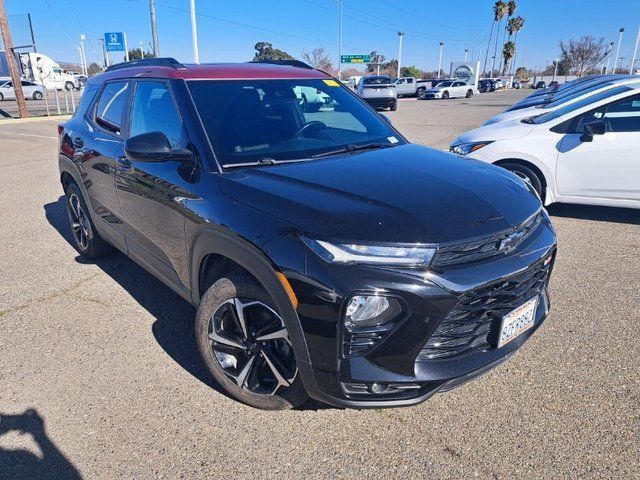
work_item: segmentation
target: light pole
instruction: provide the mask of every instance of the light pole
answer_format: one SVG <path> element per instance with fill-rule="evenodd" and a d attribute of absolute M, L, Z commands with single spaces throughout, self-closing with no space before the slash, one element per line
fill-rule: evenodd
<path fill-rule="evenodd" d="M 143 45 L 143 41 L 140 41 L 140 49 L 141 59 L 144 59 L 144 52 Z"/>
<path fill-rule="evenodd" d="M 80 35 L 80 52 L 81 60 L 82 72 L 84 76 L 87 76 L 87 70 L 88 72 L 87 66 L 85 50 L 84 46 L 84 42 L 86 39 L 86 35 Z"/>
<path fill-rule="evenodd" d="M 622 39 L 625 28 L 621 27 L 619 30 L 619 37 L 616 54 L 613 67 L 612 73 L 615 73 L 619 55 Z"/>
<path fill-rule="evenodd" d="M 156 19 L 155 4 L 155 0 L 149 0 L 150 14 L 151 30 L 152 32 L 153 50 L 154 55 L 157 59 L 160 55 L 157 28 Z"/>
<path fill-rule="evenodd" d="M 197 30 L 195 6 L 195 0 L 190 0 L 190 17 L 191 23 L 192 37 L 193 51 L 194 63 L 198 64 L 200 63 L 199 58 L 199 54 L 197 34 Z"/>
<path fill-rule="evenodd" d="M 638 46 L 640 42 L 640 27 L 639 27 L 637 36 L 632 57 L 630 68 L 630 73 L 633 74 L 634 72 L 634 68 L 636 60 L 637 50 L 638 52 Z"/>
<path fill-rule="evenodd" d="M 440 41 L 442 42 L 439 42 L 440 51 L 439 52 L 439 61 L 437 75 L 437 79 L 440 79 L 441 73 L 440 73 L 442 68 L 443 52 L 444 42 Z"/>
<path fill-rule="evenodd" d="M 464 56 L 464 61 L 466 62 L 468 57 L 468 53 L 469 51 L 470 50 L 466 49 L 464 51 L 465 55 Z"/>
<path fill-rule="evenodd" d="M 557 72 L 558 68 L 558 65 L 559 59 L 555 59 L 554 61 L 555 65 L 554 69 L 553 80 L 551 81 L 555 81 L 556 79 Z"/>
<path fill-rule="evenodd" d="M 397 75 L 398 79 L 400 77 L 401 67 L 402 47 L 402 45 L 404 34 L 404 32 L 397 31 L 399 32 L 397 32 L 399 39 L 399 49 L 398 58 L 397 71 Z"/>
<path fill-rule="evenodd" d="M 610 42 L 609 47 L 609 51 L 607 55 L 607 62 L 603 73 L 606 74 L 608 71 L 611 58 L 613 51 L 614 42 Z"/>
<path fill-rule="evenodd" d="M 343 49 L 342 51 L 343 35 L 343 0 L 336 0 L 339 5 L 339 43 L 338 48 L 339 46 L 338 59 L 338 79 L 342 81 L 342 55 Z"/>

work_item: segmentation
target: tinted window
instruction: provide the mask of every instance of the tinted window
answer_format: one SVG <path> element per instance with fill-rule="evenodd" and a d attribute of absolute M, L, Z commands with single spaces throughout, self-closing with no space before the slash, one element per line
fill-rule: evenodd
<path fill-rule="evenodd" d="M 33 86 L 35 85 L 31 82 L 25 81 L 21 81 L 22 86 Z"/>
<path fill-rule="evenodd" d="M 188 143 L 185 129 L 181 118 L 176 108 L 167 84 L 160 82 L 138 82 L 134 98 L 131 117 L 130 136 L 153 132 L 162 132 L 168 139 L 173 149 L 186 148 Z"/>
<path fill-rule="evenodd" d="M 86 114 L 96 95 L 98 91 L 98 87 L 91 85 L 93 86 L 87 86 L 84 90 L 81 97 L 74 116 L 81 116 Z"/>
<path fill-rule="evenodd" d="M 631 89 L 627 86 L 620 86 L 587 97 L 548 113 L 534 117 L 531 121 L 536 124 L 544 123 L 561 117 L 576 110 L 580 109 L 592 103 L 595 103 L 607 98 L 617 95 Z"/>
<path fill-rule="evenodd" d="M 238 80 L 194 81 L 188 82 L 196 106 L 219 162 L 224 165 L 252 162 L 267 158 L 277 160 L 309 159 L 313 155 L 334 151 L 349 145 L 378 143 L 390 146 L 403 143 L 382 119 L 346 89 L 333 80 L 299 80 Z M 306 102 L 302 97 L 302 92 L 308 92 Z"/>
<path fill-rule="evenodd" d="M 115 133 L 120 133 L 123 118 L 123 114 L 128 96 L 128 82 L 113 82 L 105 85 L 98 102 L 95 114 L 95 119 L 98 124 L 104 128 Z"/>
<path fill-rule="evenodd" d="M 363 84 L 368 85 L 387 84 L 391 84 L 392 82 L 390 77 L 386 76 L 374 76 L 370 77 L 367 77 L 363 78 Z"/>
<path fill-rule="evenodd" d="M 605 123 L 606 132 L 640 132 L 640 95 L 634 95 L 600 107 L 584 114 L 579 117 L 573 131 L 579 133 L 583 133 L 585 125 L 594 121 L 601 120 Z"/>
<path fill-rule="evenodd" d="M 7 82 L 2 85 L 3 88 L 8 88 L 12 87 L 12 82 Z"/>

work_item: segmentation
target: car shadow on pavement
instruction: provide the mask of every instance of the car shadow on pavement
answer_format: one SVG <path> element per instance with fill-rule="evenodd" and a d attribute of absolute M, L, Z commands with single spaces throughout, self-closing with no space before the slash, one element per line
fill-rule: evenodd
<path fill-rule="evenodd" d="M 581 205 L 572 204 L 554 204 L 547 207 L 548 211 L 551 216 L 608 222 L 640 225 L 640 210 L 636 209 L 598 206 Z"/>
<path fill-rule="evenodd" d="M 0 436 L 14 432 L 21 434 L 29 434 L 40 451 L 41 455 L 37 455 L 26 449 L 8 449 L 0 446 L 0 479 L 28 479 L 32 480 L 59 479 L 82 479 L 81 475 L 76 468 L 49 438 L 45 430 L 44 419 L 34 410 L 30 409 L 21 414 L 0 414 Z"/>
<path fill-rule="evenodd" d="M 104 258 L 93 262 L 78 255 L 75 260 L 80 263 L 92 263 L 100 268 L 130 294 L 133 299 L 156 319 L 152 326 L 152 332 L 157 342 L 172 359 L 188 372 L 200 381 L 224 395 L 229 396 L 209 373 L 200 358 L 194 334 L 195 310 L 193 306 L 121 252 L 116 252 Z M 66 198 L 62 196 L 56 201 L 44 205 L 46 220 L 75 249 L 73 237 L 68 222 L 66 210 Z M 317 402 L 310 401 L 298 408 L 308 410 L 317 410 L 329 407 Z"/>

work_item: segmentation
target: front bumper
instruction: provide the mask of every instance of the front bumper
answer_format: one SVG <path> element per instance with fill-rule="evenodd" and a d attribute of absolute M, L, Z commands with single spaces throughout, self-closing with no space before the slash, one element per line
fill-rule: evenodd
<path fill-rule="evenodd" d="M 438 99 L 442 97 L 442 92 L 428 92 L 428 91 L 424 93 L 421 98 L 424 99 Z"/>
<path fill-rule="evenodd" d="M 556 245 L 555 235 L 547 216 L 531 235 L 512 253 L 484 261 L 445 268 L 438 271 L 397 270 L 368 267 L 342 266 L 326 263 L 308 252 L 306 277 L 291 281 L 299 300 L 298 313 L 308 349 L 310 363 L 300 370 L 305 387 L 311 396 L 320 401 L 343 407 L 359 408 L 412 405 L 424 401 L 437 392 L 451 389 L 476 377 L 506 360 L 531 337 L 547 316 L 550 306 L 547 285 L 554 261 Z M 547 260 L 547 265 L 535 288 L 522 284 L 522 292 L 513 290 L 514 304 L 522 303 L 537 295 L 538 301 L 534 326 L 503 347 L 496 348 L 493 336 L 502 315 L 512 309 L 510 303 L 484 317 L 481 322 L 472 315 L 467 316 L 456 326 L 464 335 L 467 324 L 475 335 L 457 337 L 452 334 L 451 317 L 470 294 L 486 292 L 520 278 L 527 278 Z M 344 328 L 341 321 L 346 300 L 353 294 L 368 292 L 390 295 L 399 299 L 404 309 L 403 317 L 393 324 L 393 328 L 364 353 L 349 356 L 346 352 Z M 440 334 L 439 343 L 464 346 L 440 352 L 433 341 Z M 388 392 L 378 394 L 371 392 L 373 384 L 389 385 Z"/>

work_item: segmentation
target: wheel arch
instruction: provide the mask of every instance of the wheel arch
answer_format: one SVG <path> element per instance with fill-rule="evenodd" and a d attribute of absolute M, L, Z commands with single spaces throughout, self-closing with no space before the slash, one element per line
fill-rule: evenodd
<path fill-rule="evenodd" d="M 282 317 L 289 332 L 292 344 L 305 387 L 309 391 L 317 390 L 311 369 L 310 359 L 302 327 L 295 308 L 287 289 L 279 277 L 280 272 L 260 249 L 245 239 L 230 232 L 225 232 L 211 228 L 207 228 L 198 233 L 193 242 L 191 253 L 191 287 L 192 303 L 197 306 L 208 286 L 205 282 L 212 268 L 217 269 L 216 273 L 224 274 L 229 272 L 234 266 L 239 266 L 255 278 L 271 298 Z"/>
<path fill-rule="evenodd" d="M 555 184 L 551 173 L 546 165 L 542 165 L 538 162 L 516 157 L 506 158 L 493 162 L 494 165 L 501 167 L 506 164 L 516 164 L 529 168 L 538 175 L 542 183 L 543 190 L 546 194 L 544 204 L 547 205 L 556 201 Z"/>

